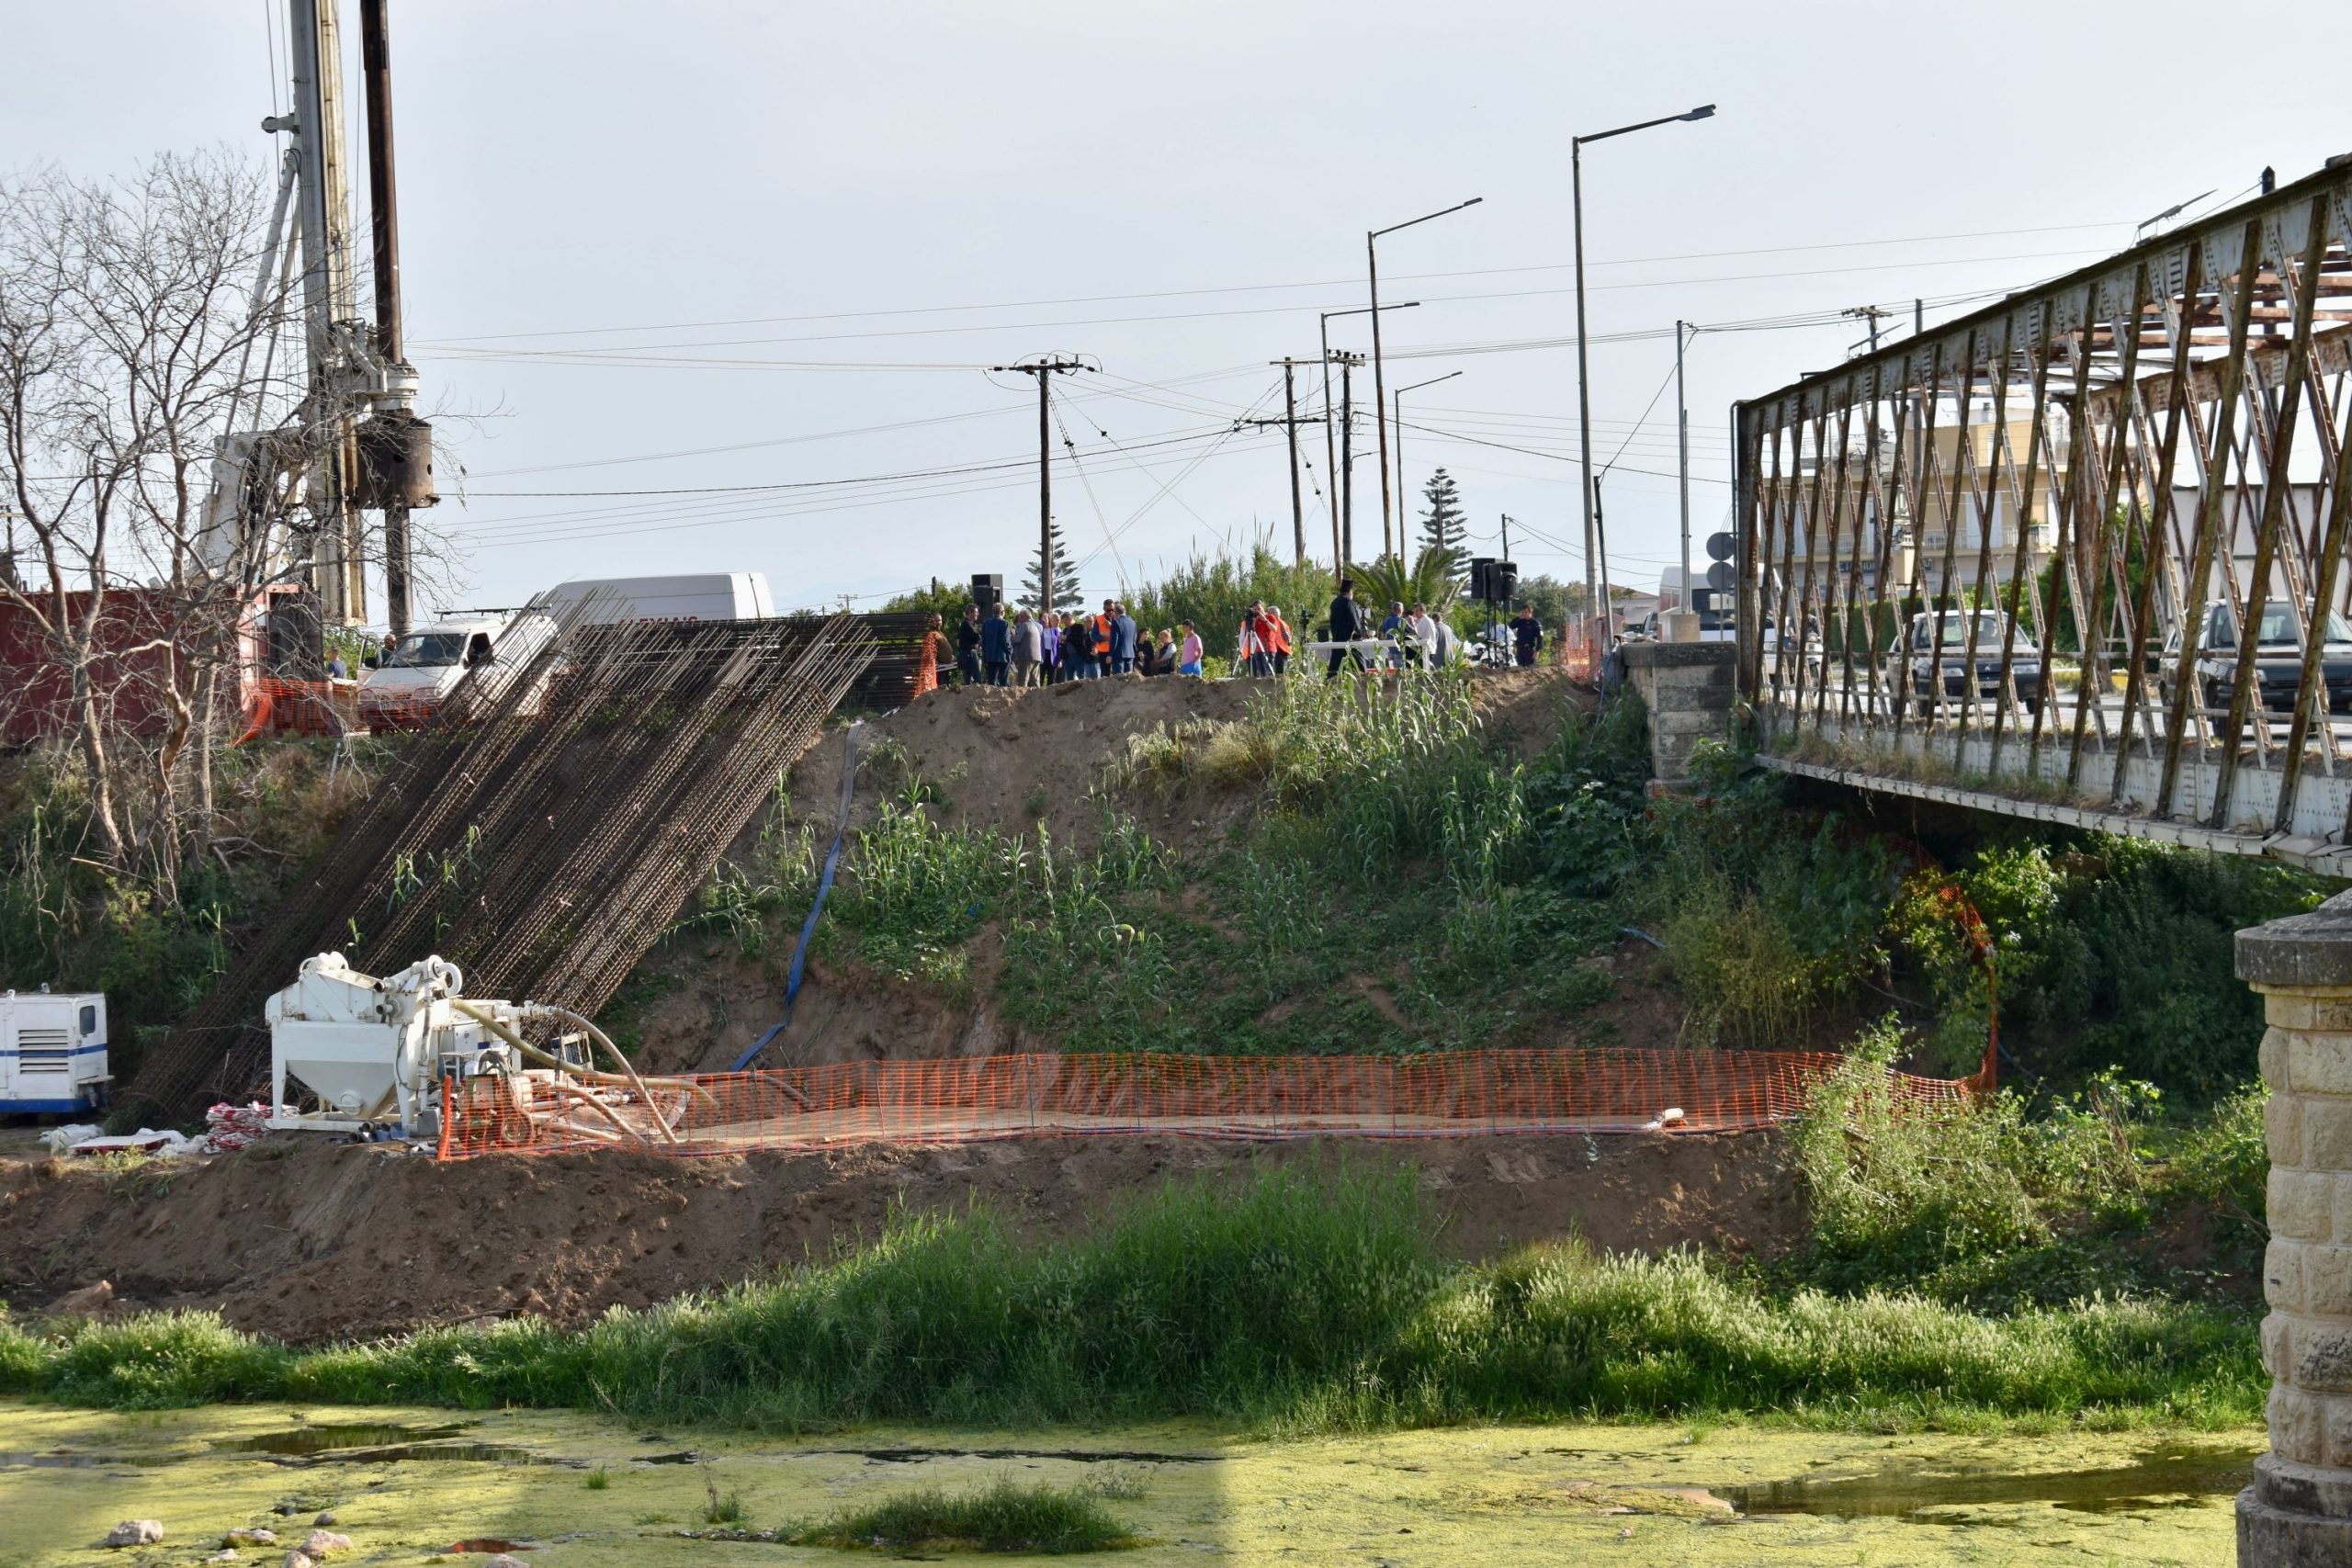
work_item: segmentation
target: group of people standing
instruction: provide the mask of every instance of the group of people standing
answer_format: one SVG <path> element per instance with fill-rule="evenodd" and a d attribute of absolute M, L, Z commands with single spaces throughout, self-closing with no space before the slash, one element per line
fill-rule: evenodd
<path fill-rule="evenodd" d="M 1259 678 L 1285 675 L 1295 641 L 1295 634 L 1280 610 L 1261 600 L 1252 603 L 1241 618 L 1237 643 L 1237 669 Z"/>
<path fill-rule="evenodd" d="M 1390 668 L 1439 668 L 1452 663 L 1457 655 L 1457 638 L 1449 622 L 1424 604 L 1392 602 L 1375 637 L 1387 649 Z M 1336 677 L 1345 660 L 1352 657 L 1358 668 L 1370 668 L 1361 649 L 1351 645 L 1375 640 L 1369 614 L 1355 602 L 1353 580 L 1342 580 L 1331 605 L 1329 630 L 1332 646 L 1328 672 Z M 1510 625 L 1514 663 L 1521 668 L 1533 668 L 1544 641 L 1544 630 L 1531 605 L 1520 604 Z"/>
<path fill-rule="evenodd" d="M 1034 686 L 1113 675 L 1202 675 L 1204 644 L 1193 622 L 1147 633 L 1120 601 L 1106 598 L 1100 613 L 1007 611 L 1001 604 L 967 605 L 954 637 L 954 666 L 965 685 Z M 1392 603 L 1375 632 L 1371 615 L 1355 601 L 1353 580 L 1344 580 L 1330 606 L 1329 674 L 1335 676 L 1351 657 L 1361 670 L 1371 667 L 1357 643 L 1385 644 L 1390 668 L 1439 668 L 1452 663 L 1459 652 L 1453 626 L 1424 604 Z M 1249 606 L 1238 626 L 1235 672 L 1264 678 L 1286 675 L 1297 637 L 1279 608 L 1261 600 Z M 1544 633 L 1531 606 L 1521 604 L 1510 624 L 1513 660 L 1522 669 L 1535 665 Z M 941 615 L 933 615 L 929 628 L 944 664 L 947 640 Z"/>
<path fill-rule="evenodd" d="M 956 665 L 964 685 L 1034 686 L 1113 675 L 1201 675 L 1204 647 L 1192 622 L 1150 633 L 1144 631 L 1121 602 L 1106 598 L 1100 614 L 1013 611 L 1009 620 L 1002 604 L 991 604 L 984 615 L 979 605 L 968 605 L 956 633 Z M 933 637 L 944 640 L 939 615 L 932 616 Z"/>

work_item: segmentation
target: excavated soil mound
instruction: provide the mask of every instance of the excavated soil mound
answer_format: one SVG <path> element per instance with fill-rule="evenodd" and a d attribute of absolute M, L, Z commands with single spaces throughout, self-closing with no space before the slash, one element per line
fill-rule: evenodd
<path fill-rule="evenodd" d="M 1035 836 L 1041 822 L 1057 846 L 1091 847 L 1100 835 L 1103 803 L 1089 794 L 1103 765 L 1125 755 L 1131 737 L 1191 722 L 1238 720 L 1272 682 L 1128 678 L 1070 682 L 1045 688 L 943 688 L 895 713 L 865 722 L 849 822 L 865 827 L 910 773 L 936 794 L 930 809 L 938 822 Z M 793 1060 L 929 1059 L 1063 1050 L 1069 1043 L 1007 1024 L 989 1004 L 1000 956 L 993 932 L 975 942 L 969 987 L 958 997 L 869 971 L 810 961 L 792 1023 Z M 788 936 L 747 959 L 724 940 L 682 940 L 650 955 L 650 965 L 678 982 L 643 1013 L 641 1066 L 666 1072 L 724 1070 L 781 1015 L 794 939 Z M 1474 682 L 1472 701 L 1488 736 L 1527 756 L 1551 744 L 1568 711 L 1589 709 L 1593 698 L 1555 669 L 1484 672 Z M 1158 840 L 1191 854 L 1210 848 L 1250 809 L 1249 794 L 1192 791 L 1170 800 L 1150 793 L 1126 794 L 1116 802 Z M 846 733 L 837 726 L 799 759 L 786 779 L 792 821 L 809 829 L 821 851 L 834 833 Z M 1644 1042 L 1675 1037 L 1645 1027 L 1626 1036 Z"/>
<path fill-rule="evenodd" d="M 1091 845 L 1100 830 L 1101 803 L 1087 796 L 1101 767 L 1125 754 L 1131 737 L 1193 720 L 1228 721 L 1243 717 L 1253 696 L 1272 692 L 1272 681 L 1114 678 L 1029 688 L 940 688 L 887 716 L 867 721 L 862 750 L 902 748 L 905 764 L 939 793 L 935 812 L 942 822 L 1033 833 L 1041 820 L 1057 843 Z M 1592 698 L 1555 669 L 1482 673 L 1473 684 L 1473 705 L 1491 736 L 1529 754 L 1553 739 L 1568 707 L 1589 707 Z M 795 815 L 830 835 L 835 816 L 845 733 L 836 727 L 802 755 L 789 773 L 788 789 Z M 1154 837 L 1185 849 L 1230 822 L 1232 810 L 1202 814 L 1199 803 L 1121 799 L 1121 807 L 1137 815 Z M 851 818 L 854 827 L 866 824 L 888 792 L 890 773 L 864 765 Z"/>
<path fill-rule="evenodd" d="M 1445 1243 L 1462 1257 L 1486 1256 L 1533 1239 L 1578 1235 L 1600 1249 L 1654 1251 L 1684 1243 L 1771 1254 L 1799 1239 L 1805 1219 L 1784 1148 L 1772 1134 L 1500 1136 L 1396 1143 L 1350 1137 L 1256 1145 L 1164 1137 L 1028 1138 L 953 1146 L 864 1145 L 834 1152 L 691 1159 L 628 1154 L 486 1157 L 447 1164 L 376 1145 L 334 1145 L 279 1138 L 193 1167 L 156 1163 L 125 1177 L 47 1160 L 0 1163 L 0 1292 L 20 1312 L 105 1279 L 115 1288 L 114 1314 L 160 1307 L 218 1307 L 234 1325 L 306 1344 L 382 1335 L 526 1312 L 576 1325 L 611 1305 L 644 1306 L 691 1291 L 719 1288 L 876 1234 L 895 1202 L 923 1213 L 984 1201 L 1026 1225 L 1066 1230 L 1099 1212 L 1105 1196 L 1173 1176 L 1237 1174 L 1260 1162 L 1291 1165 L 1337 1159 L 1409 1166 L 1446 1222 Z"/>

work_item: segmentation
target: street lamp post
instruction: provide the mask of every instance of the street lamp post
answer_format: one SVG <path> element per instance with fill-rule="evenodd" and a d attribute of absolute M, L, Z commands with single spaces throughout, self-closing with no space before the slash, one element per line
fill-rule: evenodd
<path fill-rule="evenodd" d="M 1331 422 L 1332 402 L 1329 372 L 1331 355 L 1329 347 L 1328 324 L 1333 317 L 1367 313 L 1374 315 L 1375 332 L 1379 311 L 1418 308 L 1421 302 L 1417 300 L 1382 307 L 1370 306 L 1320 312 L 1320 341 L 1322 359 L 1322 389 L 1327 440 L 1327 476 L 1330 488 L 1329 497 L 1333 534 L 1335 581 L 1346 577 L 1348 566 L 1340 525 L 1341 478 L 1337 467 L 1338 458 L 1334 449 L 1335 435 Z"/>
<path fill-rule="evenodd" d="M 1702 620 L 1695 609 L 1696 592 L 1691 581 L 1688 416 L 1684 385 L 1684 351 L 1688 323 L 1679 320 L 1675 322 L 1679 493 L 1679 497 L 1680 583 L 1676 608 L 1660 615 L 1662 640 L 1674 642 L 1700 640 Z"/>
<path fill-rule="evenodd" d="M 1378 431 L 1383 514 L 1384 554 L 1388 547 L 1390 507 L 1389 447 L 1385 413 L 1386 401 L 1383 374 L 1377 274 L 1376 242 L 1380 237 L 1480 204 L 1484 197 L 1474 197 L 1420 217 L 1367 233 L 1368 278 L 1373 325 L 1373 367 L 1375 381 L 1375 420 Z"/>
<path fill-rule="evenodd" d="M 1673 122 L 1704 119 L 1714 115 L 1715 106 L 1708 104 L 1679 115 L 1662 117 L 1572 139 L 1572 173 L 1581 481 L 1588 612 L 1600 626 L 1600 640 L 1605 646 L 1607 632 L 1606 605 L 1600 596 L 1607 591 L 1597 569 L 1594 476 L 1592 468 L 1587 337 L 1587 319 L 1581 209 L 1581 148 L 1586 144 Z"/>
<path fill-rule="evenodd" d="M 1398 539 L 1397 556 L 1400 562 L 1404 559 L 1405 532 L 1404 508 L 1408 503 L 1404 493 L 1405 473 L 1402 452 L 1404 423 L 1402 417 L 1402 398 L 1405 393 L 1453 378 L 1465 372 L 1458 370 L 1453 372 L 1399 389 L 1393 396 L 1395 420 L 1396 431 L 1396 470 L 1399 492 Z"/>

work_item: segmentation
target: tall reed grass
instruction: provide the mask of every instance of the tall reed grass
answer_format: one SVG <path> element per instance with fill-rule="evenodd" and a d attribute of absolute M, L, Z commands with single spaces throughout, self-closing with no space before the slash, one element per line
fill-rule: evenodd
<path fill-rule="evenodd" d="M 1570 1246 L 1532 1248 L 1487 1267 L 1446 1263 L 1409 1177 L 1339 1168 L 1314 1178 L 1270 1172 L 1235 1188 L 1181 1182 L 1118 1202 L 1094 1229 L 1066 1238 L 1024 1238 L 985 1213 L 898 1219 L 872 1247 L 729 1291 L 641 1311 L 616 1310 L 576 1331 L 526 1318 L 490 1327 L 436 1328 L 375 1344 L 301 1350 L 237 1333 L 209 1314 L 169 1314 L 51 1330 L 0 1319 L 0 1390 L 84 1404 L 140 1409 L 243 1399 L 572 1407 L 790 1432 L 884 1420 L 995 1425 L 1208 1416 L 1290 1431 L 1399 1423 L 1770 1412 L 1831 1424 L 2015 1417 L 2213 1425 L 2258 1418 L 2266 1382 L 2248 1321 L 2194 1304 L 2108 1300 L 1985 1318 L 1913 1296 L 1769 1292 L 1690 1257 L 1604 1258 Z"/>

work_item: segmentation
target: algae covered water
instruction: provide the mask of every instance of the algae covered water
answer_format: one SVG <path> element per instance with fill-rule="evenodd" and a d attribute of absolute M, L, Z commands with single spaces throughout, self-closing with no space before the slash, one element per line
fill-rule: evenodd
<path fill-rule="evenodd" d="M 2230 1554 L 2233 1497 L 2264 1443 L 2259 1427 L 2217 1434 L 1877 1435 L 1642 1425 L 1483 1427 L 1268 1443 L 1192 1423 L 1017 1433 L 880 1429 L 791 1440 L 645 1427 L 573 1414 L 253 1405 L 125 1414 L 0 1401 L 0 1562 L 32 1564 L 194 1562 L 218 1549 L 230 1529 L 266 1527 L 293 1542 L 330 1510 L 361 1562 L 479 1562 L 502 1550 L 549 1567 L 861 1562 L 838 1551 L 688 1536 L 741 1509 L 727 1530 L 754 1535 L 927 1485 L 958 1489 L 998 1480 L 1097 1484 L 1144 1545 L 1081 1559 L 1144 1565 L 1223 1562 L 1374 1565 L 1600 1562 L 1630 1564 L 2214 1563 Z M 96 1545 L 115 1521 L 155 1517 L 166 1529 L 163 1545 L 107 1551 Z M 241 1560 L 274 1562 L 280 1553 L 247 1547 Z"/>

